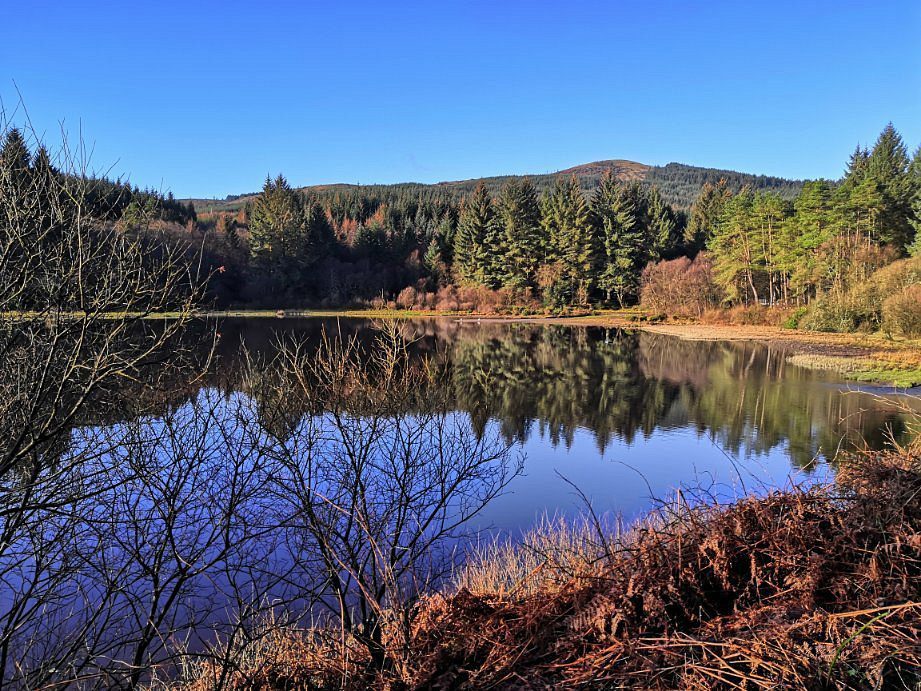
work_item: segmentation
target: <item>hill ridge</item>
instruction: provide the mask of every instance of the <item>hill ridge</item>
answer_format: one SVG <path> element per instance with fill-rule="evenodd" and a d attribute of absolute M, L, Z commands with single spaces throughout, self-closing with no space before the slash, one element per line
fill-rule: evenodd
<path fill-rule="evenodd" d="M 747 184 L 758 190 L 772 190 L 787 198 L 793 198 L 804 182 L 800 180 L 671 162 L 657 167 L 626 159 L 603 159 L 573 166 L 550 173 L 493 175 L 474 178 L 426 183 L 410 181 L 378 184 L 334 183 L 300 186 L 296 189 L 306 193 L 330 193 L 340 190 L 366 189 L 370 192 L 377 190 L 416 189 L 440 189 L 462 194 L 469 192 L 482 182 L 494 193 L 508 180 L 529 178 L 539 190 L 548 189 L 559 176 L 577 176 L 583 190 L 591 193 L 607 170 L 613 170 L 619 180 L 640 182 L 658 187 L 666 201 L 679 208 L 689 208 L 702 186 L 708 182 L 715 183 L 724 177 L 732 189 L 737 190 Z M 250 192 L 219 199 L 191 198 L 182 201 L 192 201 L 200 210 L 229 211 L 238 209 L 259 192 Z"/>

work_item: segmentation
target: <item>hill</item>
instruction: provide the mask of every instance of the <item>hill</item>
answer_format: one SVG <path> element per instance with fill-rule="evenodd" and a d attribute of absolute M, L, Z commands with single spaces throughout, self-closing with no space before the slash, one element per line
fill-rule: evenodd
<path fill-rule="evenodd" d="M 666 200 L 675 207 L 688 209 L 702 186 L 708 182 L 714 183 L 724 178 L 733 190 L 741 189 L 745 185 L 751 185 L 755 190 L 768 189 L 778 192 L 783 197 L 792 199 L 802 187 L 802 181 L 719 169 L 692 166 L 674 162 L 663 166 L 651 166 L 632 161 L 615 159 L 598 161 L 579 165 L 552 173 L 531 175 L 503 175 L 428 184 L 411 182 L 382 185 L 356 185 L 340 183 L 300 187 L 305 193 L 332 193 L 361 187 L 370 191 L 384 189 L 398 191 L 410 188 L 428 189 L 444 189 L 461 195 L 470 192 L 482 181 L 493 194 L 508 180 L 528 176 L 539 191 L 548 190 L 559 176 L 576 176 L 584 192 L 592 192 L 606 171 L 611 170 L 623 181 L 637 181 L 657 186 Z M 236 211 L 257 193 L 253 192 L 240 195 L 230 195 L 223 200 L 191 199 L 198 211 Z"/>

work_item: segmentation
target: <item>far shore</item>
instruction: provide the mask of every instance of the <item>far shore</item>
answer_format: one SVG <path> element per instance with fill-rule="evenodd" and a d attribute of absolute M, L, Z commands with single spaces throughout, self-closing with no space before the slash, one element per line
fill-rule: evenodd
<path fill-rule="evenodd" d="M 312 310 L 234 310 L 202 312 L 198 316 L 210 318 L 337 318 L 394 319 L 451 319 L 459 322 L 549 324 L 632 329 L 671 336 L 687 340 L 759 342 L 786 350 L 791 364 L 818 369 L 833 370 L 852 380 L 905 388 L 921 386 L 921 341 L 892 338 L 880 333 L 835 333 L 795 330 L 777 326 L 710 324 L 695 322 L 674 322 L 652 323 L 643 320 L 643 314 L 633 310 L 602 311 L 570 316 L 542 315 L 504 315 L 412 310 L 338 309 Z"/>
<path fill-rule="evenodd" d="M 921 341 L 890 337 L 881 333 L 838 333 L 807 331 L 766 325 L 714 324 L 689 321 L 652 322 L 639 310 L 596 310 L 582 314 L 566 315 L 535 314 L 531 315 L 469 313 L 430 310 L 359 309 L 241 309 L 196 311 L 190 316 L 202 319 L 238 318 L 255 319 L 341 318 L 384 319 L 446 319 L 469 323 L 510 323 L 606 327 L 638 330 L 689 340 L 712 341 L 750 341 L 784 349 L 790 362 L 798 366 L 835 371 L 852 380 L 901 388 L 921 387 Z M 149 314 L 131 313 L 132 317 L 144 319 L 173 319 L 191 315 L 169 312 Z M 42 314 L 20 313 L 0 313 L 0 319 L 17 320 L 42 319 Z M 125 313 L 106 315 L 115 318 L 125 318 Z"/>

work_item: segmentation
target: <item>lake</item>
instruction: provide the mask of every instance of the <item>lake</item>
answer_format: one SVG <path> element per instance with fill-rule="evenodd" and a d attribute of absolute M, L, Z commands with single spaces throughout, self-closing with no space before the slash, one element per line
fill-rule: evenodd
<path fill-rule="evenodd" d="M 69 432 L 42 445 L 33 491 L 40 497 L 0 557 L 0 621 L 10 632 L 14 659 L 39 670 L 50 648 L 96 650 L 83 664 L 126 669 L 161 663 L 166 670 L 188 650 L 202 652 L 219 637 L 258 634 L 267 616 L 304 625 L 348 616 L 373 623 L 376 607 L 411 606 L 417 594 L 449 581 L 471 542 L 504 536 L 517 541 L 544 516 L 581 517 L 590 510 L 607 522 L 634 520 L 680 491 L 685 502 L 723 500 L 831 478 L 838 452 L 908 441 L 909 411 L 921 409 L 916 396 L 843 382 L 833 374 L 791 366 L 786 349 L 757 343 L 687 341 L 637 330 L 441 318 L 378 323 L 365 319 L 231 319 L 194 323 L 174 350 L 157 355 L 143 374 L 103 390 Z M 401 354 L 391 371 L 387 360 L 364 363 L 388 333 Z M 340 369 L 328 343 L 354 343 L 353 361 Z M 8 503 L 20 496 L 11 484 Z"/>
<path fill-rule="evenodd" d="M 831 373 L 800 368 L 786 362 L 787 350 L 753 342 L 688 341 L 647 332 L 604 328 L 432 319 L 400 322 L 415 356 L 437 356 L 447 370 L 453 406 L 469 424 L 471 433 L 493 428 L 524 454 L 523 472 L 475 519 L 479 527 L 516 536 L 544 514 L 576 515 L 590 501 L 595 511 L 634 519 L 681 488 L 723 498 L 827 478 L 833 471 L 833 457 L 841 450 L 884 447 L 890 440 L 905 441 L 908 433 L 901 405 L 919 406 L 917 401 L 888 388 L 856 386 Z M 241 345 L 268 358 L 278 337 L 318 342 L 321 333 L 370 339 L 374 324 L 364 319 L 224 319 L 220 324 L 215 379 L 203 385 L 238 391 L 237 370 Z"/>

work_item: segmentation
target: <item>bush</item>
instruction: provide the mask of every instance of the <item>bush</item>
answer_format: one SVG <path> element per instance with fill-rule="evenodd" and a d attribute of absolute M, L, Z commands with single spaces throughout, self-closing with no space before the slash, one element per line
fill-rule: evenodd
<path fill-rule="evenodd" d="M 787 329 L 798 329 L 801 321 L 808 312 L 808 308 L 804 307 L 798 307 L 784 320 L 782 326 Z"/>
<path fill-rule="evenodd" d="M 401 290 L 396 299 L 396 305 L 401 309 L 412 309 L 414 304 L 416 303 L 417 296 L 417 292 L 415 288 L 411 286 L 408 286 Z"/>
<path fill-rule="evenodd" d="M 719 304 L 721 295 L 712 277 L 712 263 L 706 253 L 701 253 L 693 260 L 686 257 L 648 264 L 642 273 L 640 305 L 654 314 L 665 314 L 670 316 L 701 317 L 706 310 L 715 308 Z"/>
<path fill-rule="evenodd" d="M 436 308 L 440 311 L 458 311 L 459 305 L 456 288 L 452 285 L 448 285 L 439 289 L 436 295 Z"/>
<path fill-rule="evenodd" d="M 887 298 L 882 305 L 882 325 L 887 334 L 897 334 L 909 338 L 921 337 L 921 282 L 905 287 L 897 293 Z"/>
<path fill-rule="evenodd" d="M 894 295 L 909 285 L 921 284 L 921 255 L 896 261 L 876 271 L 870 278 L 870 282 L 883 297 Z"/>
<path fill-rule="evenodd" d="M 861 329 L 874 330 L 882 328 L 888 331 L 894 328 L 896 333 L 901 333 L 898 327 L 884 324 L 885 318 L 883 307 L 886 301 L 899 295 L 910 286 L 921 284 L 921 256 L 895 261 L 873 272 L 864 282 L 856 284 L 849 290 L 837 293 L 828 292 L 820 295 L 813 302 L 801 323 L 805 328 L 818 331 L 845 332 Z M 894 301 L 892 309 L 901 311 Z"/>
<path fill-rule="evenodd" d="M 801 321 L 803 328 L 814 331 L 829 332 L 843 332 L 854 331 L 862 321 L 866 321 L 867 315 L 863 315 L 854 310 L 847 299 L 829 294 L 821 295 L 812 302 L 806 314 Z"/>

